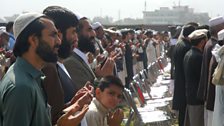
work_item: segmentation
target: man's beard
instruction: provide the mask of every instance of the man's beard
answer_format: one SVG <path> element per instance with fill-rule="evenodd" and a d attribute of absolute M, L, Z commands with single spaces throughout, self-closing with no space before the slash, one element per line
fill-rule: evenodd
<path fill-rule="evenodd" d="M 53 48 L 53 49 L 51 48 L 49 44 L 45 41 L 41 39 L 39 39 L 39 43 L 37 49 L 36 47 L 36 52 L 41 58 L 43 60 L 46 62 L 57 62 L 57 54 L 53 51 L 55 48 L 59 48 L 59 44 L 56 44 Z"/>
<path fill-rule="evenodd" d="M 59 47 L 58 53 L 58 57 L 63 58 L 61 59 L 65 59 L 69 57 L 71 53 L 73 48 L 73 43 L 71 39 L 71 41 L 67 40 L 64 36 L 61 44 Z"/>
<path fill-rule="evenodd" d="M 86 38 L 88 37 L 80 36 L 79 39 L 78 43 L 78 47 L 81 51 L 87 53 L 85 52 L 90 52 L 94 54 L 95 54 L 95 50 L 96 51 L 94 43 L 96 43 L 93 41 L 95 41 L 94 37 Z"/>

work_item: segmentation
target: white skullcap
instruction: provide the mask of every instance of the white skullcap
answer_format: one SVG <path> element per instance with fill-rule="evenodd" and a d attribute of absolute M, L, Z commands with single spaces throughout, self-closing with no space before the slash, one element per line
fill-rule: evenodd
<path fill-rule="evenodd" d="M 207 34 L 208 30 L 204 29 L 198 29 L 200 30 L 196 30 L 193 32 L 188 36 L 190 40 L 201 39 L 199 38 L 207 37 Z"/>
<path fill-rule="evenodd" d="M 109 29 L 104 29 L 105 32 L 112 34 L 116 34 L 116 31 Z"/>
<path fill-rule="evenodd" d="M 114 45 L 119 45 L 119 40 L 116 39 L 114 42 Z"/>
<path fill-rule="evenodd" d="M 123 37 L 123 35 L 128 33 L 129 31 L 130 33 L 130 29 L 124 28 L 125 29 L 121 29 L 120 31 L 122 35 Z"/>
<path fill-rule="evenodd" d="M 116 30 L 118 31 L 114 31 L 120 36 L 122 36 L 122 34 L 120 30 Z"/>
<path fill-rule="evenodd" d="M 153 30 L 153 35 L 157 35 L 158 33 L 158 31 Z"/>
<path fill-rule="evenodd" d="M 139 35 L 143 32 L 140 30 L 138 30 L 134 32 L 138 35 Z"/>
<path fill-rule="evenodd" d="M 2 35 L 4 33 L 8 35 L 10 34 L 6 31 L 6 27 L 5 26 L 1 26 L 0 29 L 0 35 Z"/>
<path fill-rule="evenodd" d="M 76 16 L 78 20 L 79 20 L 85 17 L 86 16 L 84 16 L 80 13 L 76 11 L 74 13 Z"/>
<path fill-rule="evenodd" d="M 218 40 L 224 40 L 224 29 L 220 31 L 218 33 Z"/>
<path fill-rule="evenodd" d="M 224 18 L 221 16 L 217 17 L 215 17 L 209 20 L 209 26 L 214 26 L 224 23 Z"/>
<path fill-rule="evenodd" d="M 100 27 L 102 27 L 102 24 L 100 22 L 96 22 L 92 24 L 92 27 L 94 30 Z"/>
<path fill-rule="evenodd" d="M 44 16 L 44 14 L 38 13 L 26 13 L 21 15 L 17 18 L 16 19 L 13 26 L 13 30 L 15 38 L 16 40 L 18 37 L 26 27 L 36 19 L 40 18 L 40 17 Z"/>

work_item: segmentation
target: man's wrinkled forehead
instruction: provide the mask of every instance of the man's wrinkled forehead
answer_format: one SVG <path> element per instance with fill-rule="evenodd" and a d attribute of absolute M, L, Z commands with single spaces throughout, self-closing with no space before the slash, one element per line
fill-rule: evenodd
<path fill-rule="evenodd" d="M 48 30 L 46 31 L 57 33 L 58 31 L 55 26 L 54 22 L 50 19 L 45 17 L 42 17 L 39 19 L 42 24 L 44 25 L 44 29 L 42 30 Z"/>

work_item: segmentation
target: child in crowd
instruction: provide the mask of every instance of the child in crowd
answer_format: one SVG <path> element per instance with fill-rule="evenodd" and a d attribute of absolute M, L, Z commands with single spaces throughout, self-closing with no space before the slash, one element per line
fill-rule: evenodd
<path fill-rule="evenodd" d="M 96 87 L 95 92 L 95 97 L 92 101 L 89 107 L 89 109 L 85 116 L 86 116 L 88 126 L 118 126 L 121 124 L 124 114 L 123 116 L 123 111 L 120 109 L 115 109 L 117 105 L 121 102 L 122 98 L 122 94 L 124 87 L 121 81 L 118 77 L 112 76 L 106 76 L 101 79 L 98 86 Z M 113 109 L 113 113 L 112 111 Z"/>

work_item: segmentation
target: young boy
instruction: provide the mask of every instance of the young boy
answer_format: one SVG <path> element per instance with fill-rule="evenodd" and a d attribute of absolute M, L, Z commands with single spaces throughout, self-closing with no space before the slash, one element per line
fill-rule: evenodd
<path fill-rule="evenodd" d="M 121 109 L 117 109 L 113 112 L 111 112 L 112 109 L 113 111 L 120 102 L 121 102 L 122 96 L 122 92 L 124 87 L 121 81 L 118 77 L 112 76 L 105 76 L 107 77 L 103 77 L 100 81 L 99 84 L 95 90 L 95 97 L 92 101 L 89 107 L 89 109 L 85 116 L 86 116 L 86 118 L 88 126 L 118 126 L 121 124 L 124 114 L 123 116 L 123 112 Z"/>

